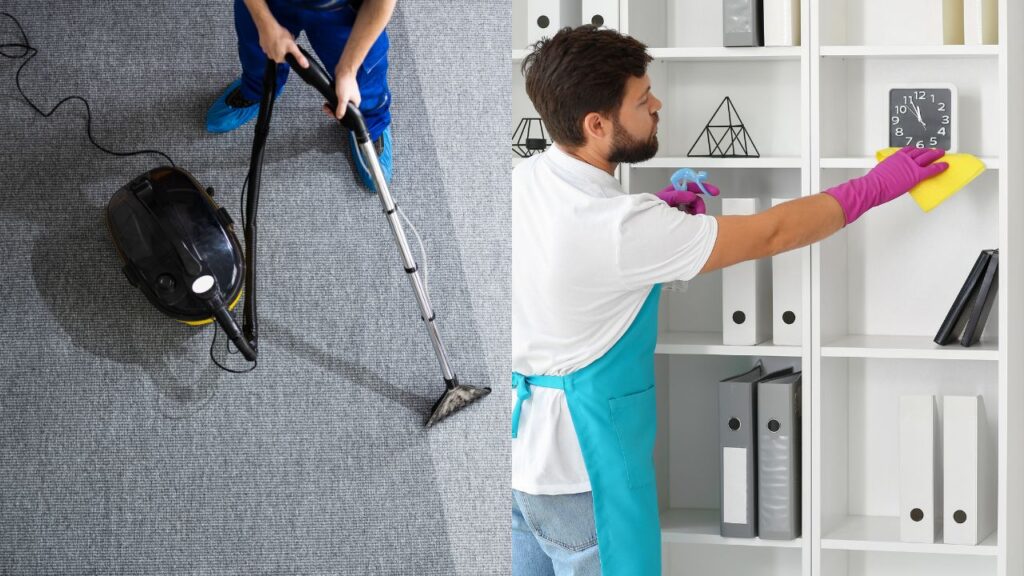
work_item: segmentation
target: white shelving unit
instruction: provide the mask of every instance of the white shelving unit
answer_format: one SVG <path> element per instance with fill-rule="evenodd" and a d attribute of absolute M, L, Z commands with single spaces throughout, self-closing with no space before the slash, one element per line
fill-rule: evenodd
<path fill-rule="evenodd" d="M 1022 122 L 1013 100 L 1021 99 L 1022 42 L 1014 36 L 1024 17 L 1020 3 L 1000 0 L 1000 45 L 971 46 L 930 44 L 929 18 L 901 18 L 895 12 L 936 9 L 939 4 L 916 0 L 821 0 L 811 5 L 811 191 L 817 191 L 861 174 L 874 165 L 874 150 L 887 145 L 887 89 L 892 83 L 951 82 L 959 88 L 959 149 L 980 156 L 989 169 L 958 195 L 926 215 L 902 197 L 812 248 L 812 419 L 812 573 L 825 575 L 968 574 L 1009 576 L 1024 573 L 1021 493 L 1023 489 L 1021 365 L 1012 350 L 1022 348 L 1020 309 L 1010 296 L 1020 290 L 1022 240 L 1009 224 L 1021 227 L 1024 207 L 1012 191 L 1022 181 L 1016 165 L 1024 151 L 1013 127 Z M 905 394 L 980 394 L 986 405 L 991 441 L 999 447 L 998 493 L 984 496 L 995 500 L 1000 513 L 997 529 L 977 546 L 903 543 L 899 536 L 898 447 L 898 399 Z M 1000 248 L 999 299 L 979 346 L 936 346 L 931 339 L 981 248 Z"/>
<path fill-rule="evenodd" d="M 803 345 L 723 346 L 720 272 L 692 279 L 685 292 L 663 291 L 657 358 L 659 433 L 655 457 L 662 514 L 665 575 L 743 574 L 754 576 L 1024 575 L 1024 301 L 1024 171 L 1024 34 L 1024 3 L 999 0 L 999 45 L 936 45 L 920 14 L 936 7 L 934 0 L 801 0 L 801 47 L 722 48 L 721 0 L 620 0 L 620 30 L 646 42 L 654 59 L 649 69 L 654 91 L 662 101 L 659 156 L 647 162 L 619 169 L 623 186 L 631 193 L 659 190 L 680 166 L 706 170 L 725 197 L 793 198 L 810 195 L 864 173 L 875 165 L 874 150 L 886 146 L 887 87 L 894 83 L 921 81 L 955 82 L 959 93 L 959 149 L 981 157 L 988 169 L 966 189 L 926 215 L 907 197 L 876 210 L 827 240 L 802 250 Z M 790 365 L 803 370 L 802 537 L 790 542 L 726 538 L 719 536 L 719 451 L 717 433 L 717 381 L 749 368 L 759 358 L 770 369 Z M 997 529 L 977 546 L 904 543 L 899 539 L 897 409 L 899 396 L 908 394 L 978 394 L 983 397 L 997 457 Z M 932 337 L 980 249 L 1000 248 L 999 295 L 981 343 L 970 348 L 934 345 Z M 724 96 L 730 97 L 759 150 L 760 159 L 689 158 L 688 150 Z M 526 96 L 519 67 L 526 54 L 526 0 L 513 0 L 513 121 L 535 113 Z M 708 200 L 709 214 L 720 213 L 720 200 Z"/>

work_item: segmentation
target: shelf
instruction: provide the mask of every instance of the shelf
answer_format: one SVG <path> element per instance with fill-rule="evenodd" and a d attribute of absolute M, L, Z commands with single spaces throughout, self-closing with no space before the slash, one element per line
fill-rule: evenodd
<path fill-rule="evenodd" d="M 688 61 L 749 61 L 788 60 L 799 61 L 801 53 L 801 46 L 793 47 L 679 47 L 667 48 L 650 48 L 649 52 L 655 61 L 671 62 Z"/>
<path fill-rule="evenodd" d="M 720 511 L 716 509 L 688 509 L 673 508 L 660 511 L 663 543 L 706 544 L 738 546 L 768 547 L 777 548 L 801 548 L 803 539 L 799 538 L 793 540 L 766 540 L 759 538 L 728 538 L 720 536 Z"/>
<path fill-rule="evenodd" d="M 879 163 L 872 157 L 829 157 L 820 159 L 820 167 L 824 169 L 871 169 Z M 978 157 L 985 165 L 987 170 L 998 170 L 1000 166 L 999 158 L 995 157 Z"/>
<path fill-rule="evenodd" d="M 820 57 L 879 57 L 883 58 L 952 57 L 977 58 L 997 57 L 999 53 L 999 47 L 995 45 L 945 45 L 923 46 L 836 46 L 820 46 Z"/>
<path fill-rule="evenodd" d="M 719 158 L 671 156 L 656 157 L 646 162 L 633 165 L 633 168 L 679 168 L 683 167 L 720 169 L 731 168 L 776 168 L 799 169 L 802 165 L 802 159 L 798 157 L 771 157 L 749 158 Z"/>
<path fill-rule="evenodd" d="M 977 546 L 946 544 L 941 543 L 941 533 L 938 539 L 939 543 L 930 544 L 901 542 L 900 537 L 899 518 L 880 516 L 849 516 L 821 539 L 822 549 L 876 551 L 987 556 L 996 556 L 998 552 L 997 543 L 997 532 L 993 533 Z"/>
<path fill-rule="evenodd" d="M 998 344 L 990 342 L 981 342 L 971 347 L 966 348 L 956 344 L 941 346 L 934 343 L 930 337 L 924 336 L 851 335 L 824 343 L 821 348 L 821 357 L 876 358 L 946 360 L 975 360 L 998 361 L 999 356 Z"/>
<path fill-rule="evenodd" d="M 749 346 L 722 345 L 722 332 L 661 332 L 658 337 L 655 353 L 660 354 L 683 355 L 699 355 L 703 354 L 732 356 L 799 357 L 803 354 L 800 346 L 777 346 L 769 341 L 761 344 Z"/>
<path fill-rule="evenodd" d="M 511 57 L 513 63 L 520 62 L 531 52 L 527 49 L 513 49 Z"/>

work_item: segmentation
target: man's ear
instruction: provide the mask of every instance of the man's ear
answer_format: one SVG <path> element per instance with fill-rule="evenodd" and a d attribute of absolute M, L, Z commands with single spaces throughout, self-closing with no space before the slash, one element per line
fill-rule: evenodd
<path fill-rule="evenodd" d="M 583 129 L 584 135 L 587 139 L 591 139 L 599 141 L 604 139 L 610 135 L 611 131 L 611 124 L 609 120 L 596 112 L 591 112 L 586 115 L 583 120 Z"/>

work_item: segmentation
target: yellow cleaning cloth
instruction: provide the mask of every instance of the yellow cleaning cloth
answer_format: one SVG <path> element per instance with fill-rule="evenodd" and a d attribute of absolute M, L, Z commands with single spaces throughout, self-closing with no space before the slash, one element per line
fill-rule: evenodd
<path fill-rule="evenodd" d="M 924 212 L 928 212 L 964 187 L 985 170 L 986 166 L 981 160 L 970 154 L 959 153 L 945 155 L 937 161 L 949 163 L 949 168 L 940 174 L 921 182 L 908 192 Z M 880 162 L 900 149 L 898 148 L 886 148 L 876 152 L 876 160 Z"/>

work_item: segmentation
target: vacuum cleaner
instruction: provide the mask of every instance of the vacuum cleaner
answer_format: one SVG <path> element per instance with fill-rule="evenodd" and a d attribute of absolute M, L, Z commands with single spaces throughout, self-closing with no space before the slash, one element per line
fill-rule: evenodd
<path fill-rule="evenodd" d="M 195 326 L 215 322 L 248 361 L 255 361 L 258 354 L 258 334 L 256 280 L 257 217 L 263 156 L 273 110 L 277 64 L 268 58 L 248 172 L 243 225 L 245 248 L 243 252 L 234 230 L 235 224 L 227 211 L 213 200 L 214 190 L 202 186 L 189 172 L 177 167 L 161 166 L 136 177 L 114 194 L 106 208 L 106 222 L 129 283 L 138 288 L 157 309 L 172 318 Z M 427 289 L 398 216 L 398 208 L 383 175 L 378 156 L 360 110 L 350 102 L 340 123 L 354 134 L 362 158 L 370 170 L 385 217 L 389 225 L 441 371 L 445 390 L 433 407 L 426 424 L 427 428 L 490 393 L 490 388 L 461 384 L 451 365 L 436 323 Z M 318 61 L 300 47 L 310 66 L 303 69 L 290 54 L 286 61 L 298 75 L 325 97 L 333 110 L 338 108 L 333 82 Z M 244 291 L 243 325 L 239 325 L 233 311 Z"/>

